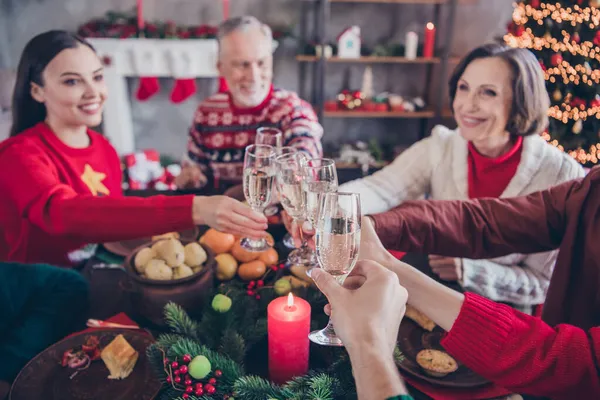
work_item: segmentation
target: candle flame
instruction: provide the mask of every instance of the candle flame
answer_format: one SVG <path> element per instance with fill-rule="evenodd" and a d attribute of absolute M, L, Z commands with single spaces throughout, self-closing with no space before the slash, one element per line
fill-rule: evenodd
<path fill-rule="evenodd" d="M 432 22 L 428 22 L 426 26 L 428 30 L 433 30 L 434 28 L 434 24 Z"/>
<path fill-rule="evenodd" d="M 294 304 L 294 298 L 291 292 L 288 294 L 287 305 L 288 307 L 292 307 Z"/>

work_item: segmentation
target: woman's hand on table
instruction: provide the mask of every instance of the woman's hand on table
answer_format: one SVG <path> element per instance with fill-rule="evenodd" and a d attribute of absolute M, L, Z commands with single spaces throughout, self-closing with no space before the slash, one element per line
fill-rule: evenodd
<path fill-rule="evenodd" d="M 429 255 L 429 263 L 432 271 L 437 275 L 443 280 L 450 281 L 461 281 L 463 273 L 462 259 L 458 258 L 433 255 Z"/>
<path fill-rule="evenodd" d="M 181 173 L 175 178 L 175 184 L 178 189 L 199 189 L 203 187 L 207 184 L 208 180 L 206 176 L 198 166 L 194 165 L 186 165 L 182 167 Z"/>
<path fill-rule="evenodd" d="M 266 230 L 268 226 L 266 217 L 262 214 L 255 212 L 248 206 L 228 196 L 196 196 L 194 199 L 192 212 L 193 220 L 196 225 L 207 225 L 220 231 L 229 233 L 239 236 L 249 237 L 255 239 L 259 239 L 266 236 Z"/>

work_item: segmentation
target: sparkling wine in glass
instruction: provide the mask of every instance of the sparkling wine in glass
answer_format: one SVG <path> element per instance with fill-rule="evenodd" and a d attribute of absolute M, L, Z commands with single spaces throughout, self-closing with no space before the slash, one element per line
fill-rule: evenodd
<path fill-rule="evenodd" d="M 243 189 L 245 198 L 251 208 L 255 211 L 260 213 L 264 213 L 265 208 L 270 204 L 275 174 L 275 151 L 273 147 L 268 145 L 250 145 L 246 149 L 244 161 L 243 184 Z M 265 239 L 256 240 L 244 237 L 241 241 L 241 246 L 249 251 L 261 252 L 271 247 Z"/>
<path fill-rule="evenodd" d="M 257 129 L 256 133 L 255 144 L 260 144 L 269 145 L 273 147 L 276 151 L 283 146 L 283 135 L 282 131 L 276 128 L 272 127 L 262 127 Z"/>
<path fill-rule="evenodd" d="M 316 251 L 320 268 L 335 277 L 341 285 L 357 263 L 360 246 L 361 216 L 359 194 L 353 193 L 326 193 L 321 196 L 319 215 L 316 230 Z M 330 319 L 326 327 L 322 330 L 311 332 L 309 336 L 310 340 L 317 344 L 331 346 L 344 346 L 336 334 Z"/>
<path fill-rule="evenodd" d="M 316 227 L 318 219 L 319 203 L 323 194 L 337 191 L 338 185 L 337 172 L 334 159 L 321 158 L 323 159 L 311 159 L 304 161 L 302 165 L 303 185 L 303 191 L 305 199 L 306 218 L 314 230 Z M 314 263 L 308 265 L 307 273 L 310 277 L 310 272 L 316 264 L 316 258 Z"/>
<path fill-rule="evenodd" d="M 282 206 L 298 226 L 302 226 L 304 221 L 306 212 L 305 203 L 305 195 L 303 191 L 303 185 L 302 164 L 306 159 L 304 153 L 298 152 L 279 156 L 276 160 L 277 170 L 277 186 Z M 302 236 L 302 248 L 296 249 L 289 254 L 287 261 L 293 265 L 313 265 L 317 262 L 315 254 L 309 247 L 306 240 Z"/>
<path fill-rule="evenodd" d="M 322 194 L 337 191 L 338 185 L 337 170 L 333 159 L 322 158 L 324 159 L 313 159 L 307 160 L 302 164 L 303 178 L 303 188 L 306 198 L 306 211 L 309 222 L 315 227 L 318 217 L 319 202 Z"/>

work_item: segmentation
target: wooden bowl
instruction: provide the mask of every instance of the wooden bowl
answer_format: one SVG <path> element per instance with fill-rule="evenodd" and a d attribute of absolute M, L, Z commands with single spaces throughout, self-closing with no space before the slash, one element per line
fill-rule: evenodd
<path fill-rule="evenodd" d="M 139 275 L 134 266 L 134 260 L 137 253 L 143 249 L 153 245 L 156 241 L 140 246 L 127 256 L 124 265 L 129 281 L 129 287 L 124 289 L 129 293 L 130 302 L 134 311 L 154 324 L 164 327 L 164 306 L 171 301 L 181 306 L 192 318 L 199 318 L 201 314 L 201 308 L 206 296 L 214 286 L 214 277 L 216 266 L 215 254 L 208 246 L 201 244 L 207 255 L 207 259 L 202 270 L 188 277 L 172 280 L 152 280 Z M 188 240 L 180 240 L 184 246 L 193 242 Z"/>

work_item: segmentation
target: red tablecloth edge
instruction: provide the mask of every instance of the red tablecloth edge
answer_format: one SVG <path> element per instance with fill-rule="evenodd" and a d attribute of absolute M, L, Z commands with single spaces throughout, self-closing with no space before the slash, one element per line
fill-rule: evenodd
<path fill-rule="evenodd" d="M 442 387 L 437 387 L 413 377 L 408 377 L 403 375 L 404 380 L 409 384 L 418 390 L 437 400 L 475 400 L 486 399 L 503 396 L 511 394 L 511 392 L 492 384 L 476 388 L 463 389 Z M 388 252 L 398 259 L 402 259 L 406 253 L 398 251 L 391 250 Z"/>

